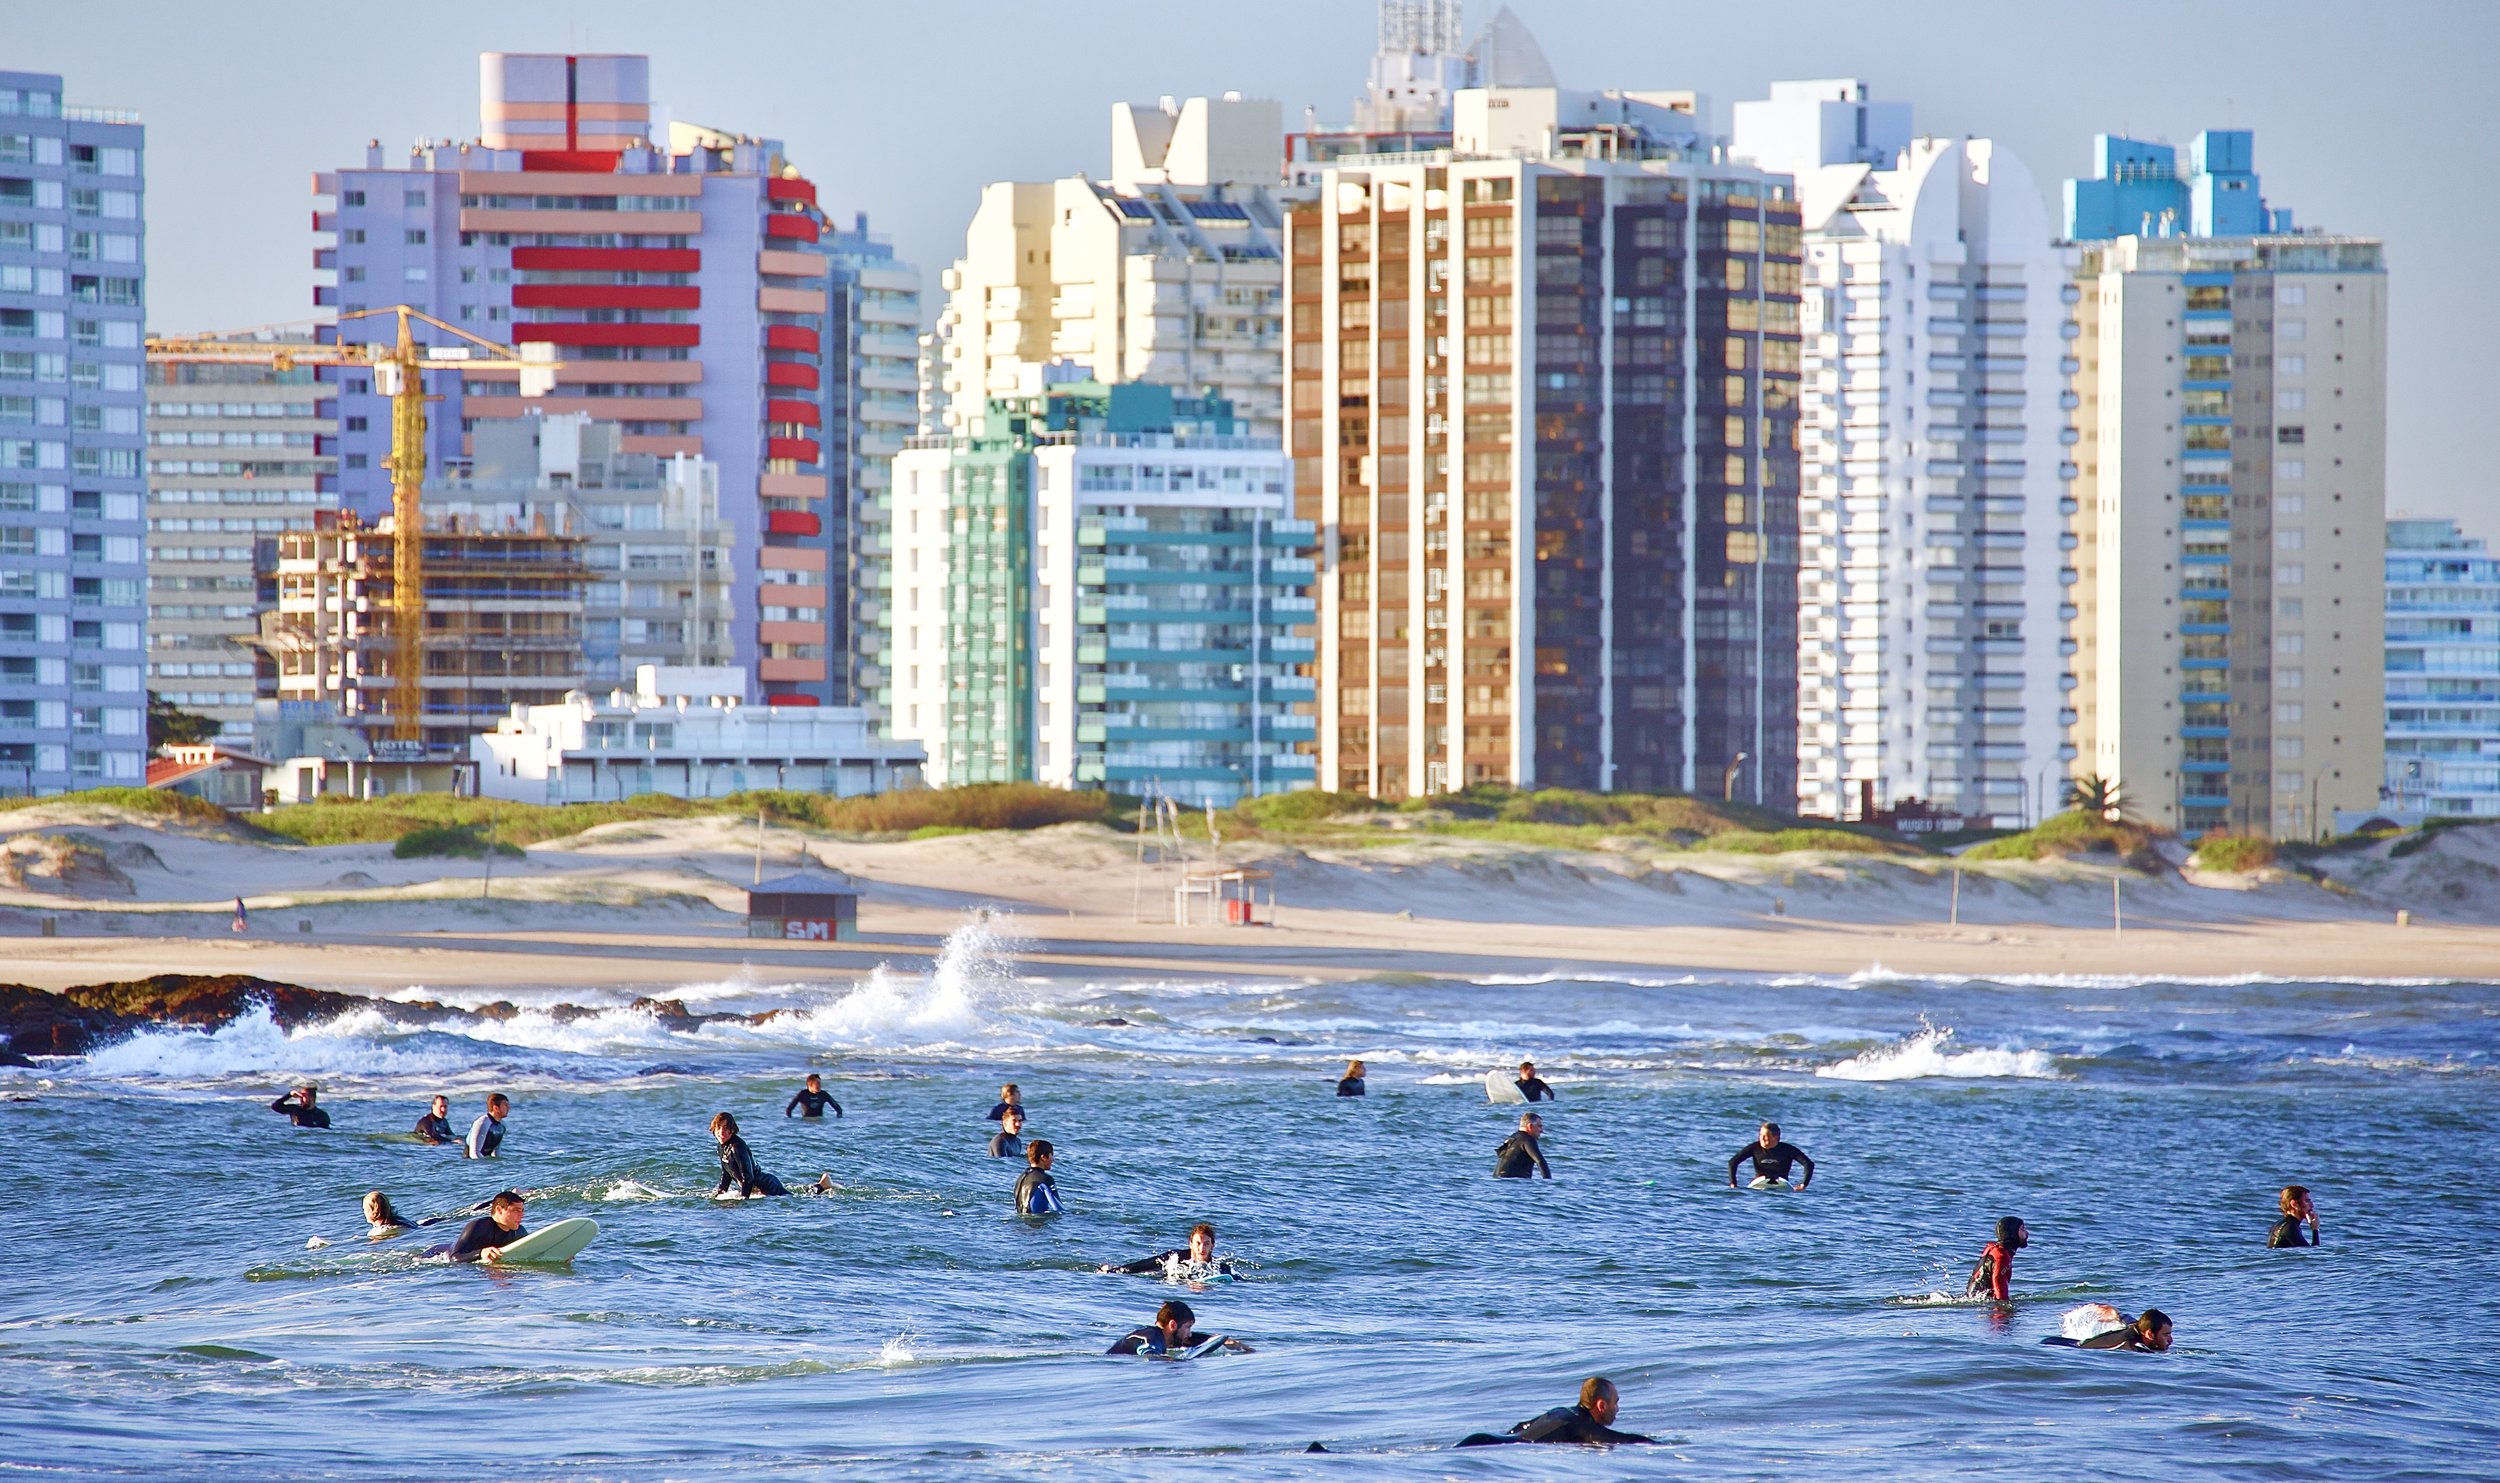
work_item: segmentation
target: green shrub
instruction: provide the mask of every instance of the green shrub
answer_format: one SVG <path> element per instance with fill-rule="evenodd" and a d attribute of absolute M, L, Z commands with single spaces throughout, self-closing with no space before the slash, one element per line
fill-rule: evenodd
<path fill-rule="evenodd" d="M 2198 869 L 2219 872 L 2248 872 L 2267 868 L 2276 864 L 2277 854 L 2274 842 L 2262 836 L 2233 834 L 2217 830 L 2205 834 L 2197 841 L 2192 862 Z"/>
<path fill-rule="evenodd" d="M 2158 835 L 2152 828 L 2126 820 L 2108 820 L 2091 811 L 2070 810 L 2029 829 L 1980 843 L 1965 851 L 1960 858 L 1971 861 L 2052 859 L 2089 855 L 2109 855 L 2137 870 L 2151 870 L 2160 863 L 2151 846 Z"/>
<path fill-rule="evenodd" d="M 1312 825 L 1332 818 L 1370 813 L 1380 809 L 1378 802 L 1361 793 L 1312 790 L 1265 795 L 1240 801 L 1231 812 L 1239 821 L 1259 829 L 1289 829 L 1298 825 Z"/>
<path fill-rule="evenodd" d="M 0 812 L 55 804 L 112 806 L 132 812 L 207 824 L 234 822 L 232 814 L 217 804 L 173 790 L 121 787 L 106 787 L 47 796 L 0 799 Z"/>
<path fill-rule="evenodd" d="M 393 847 L 395 858 L 448 857 L 480 859 L 491 853 L 505 857 L 521 857 L 525 852 L 515 845 L 487 839 L 478 827 L 431 825 L 416 827 L 400 837 Z"/>
<path fill-rule="evenodd" d="M 1732 830 L 1703 838 L 1690 847 L 1697 851 L 1757 854 L 1778 854 L 1809 851 L 1874 855 L 1913 855 L 1921 852 L 1909 844 L 1881 839 L 1867 834 L 1825 827 L 1797 827 L 1772 831 Z"/>

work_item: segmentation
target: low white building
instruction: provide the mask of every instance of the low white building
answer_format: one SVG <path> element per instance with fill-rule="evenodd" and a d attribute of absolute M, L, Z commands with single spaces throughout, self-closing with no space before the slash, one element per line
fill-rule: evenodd
<path fill-rule="evenodd" d="M 556 704 L 519 706 L 493 731 L 474 736 L 471 748 L 482 796 L 541 804 L 618 800 L 648 793 L 710 799 L 753 789 L 784 789 L 852 796 L 920 787 L 924 755 L 921 744 L 878 736 L 862 710 L 851 707 L 752 706 L 746 703 L 747 672 L 734 667 L 643 666 L 639 667 L 635 692 L 615 691 L 603 700 L 577 691 Z"/>

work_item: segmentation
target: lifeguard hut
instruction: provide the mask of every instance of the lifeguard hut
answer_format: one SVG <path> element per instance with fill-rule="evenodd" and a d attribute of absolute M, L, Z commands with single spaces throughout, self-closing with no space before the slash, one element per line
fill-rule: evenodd
<path fill-rule="evenodd" d="M 748 937 L 797 941 L 831 942 L 857 939 L 857 892 L 851 878 L 837 872 L 809 868 L 772 880 L 759 882 L 748 891 Z"/>
<path fill-rule="evenodd" d="M 1187 870 L 1174 888 L 1175 925 L 1193 926 L 1202 901 L 1207 924 L 1274 926 L 1275 902 L 1271 871 L 1252 868 Z M 1263 887 L 1265 900 L 1260 902 Z"/>

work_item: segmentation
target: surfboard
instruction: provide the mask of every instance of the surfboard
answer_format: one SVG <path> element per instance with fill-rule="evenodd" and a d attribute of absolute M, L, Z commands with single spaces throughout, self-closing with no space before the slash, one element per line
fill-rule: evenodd
<path fill-rule="evenodd" d="M 1770 1192 L 1789 1192 L 1795 1187 L 1783 1179 L 1773 1179 L 1757 1176 L 1746 1187 L 1752 1190 Z"/>
<path fill-rule="evenodd" d="M 1185 1350 L 1170 1354 L 1164 1357 L 1176 1361 L 1194 1359 L 1209 1354 L 1224 1344 L 1227 1339 L 1222 1335 L 1216 1335 L 1200 1341 Z"/>
<path fill-rule="evenodd" d="M 568 1262 L 589 1245 L 600 1229 L 597 1221 L 587 1218 L 569 1218 L 543 1227 L 502 1248 L 501 1263 L 551 1264 Z"/>
<path fill-rule="evenodd" d="M 1484 1085 L 1488 1102 L 1492 1104 L 1517 1104 L 1526 1102 L 1524 1094 L 1519 1090 L 1514 1074 L 1503 1069 L 1497 1068 L 1487 1074 Z"/>

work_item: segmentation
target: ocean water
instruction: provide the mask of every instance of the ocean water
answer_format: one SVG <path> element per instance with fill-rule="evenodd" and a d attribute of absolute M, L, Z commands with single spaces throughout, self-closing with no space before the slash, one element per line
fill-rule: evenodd
<path fill-rule="evenodd" d="M 386 1006 L 288 1034 L 264 1022 L 145 1034 L 83 1060 L 0 1074 L 0 1477 L 1153 1477 L 1514 1476 L 1526 1459 L 1447 1445 L 1569 1401 L 1585 1375 L 1611 1375 L 1648 1450 L 1539 1449 L 1538 1476 L 1885 1479 L 2092 1475 L 2429 1479 L 2500 1475 L 2499 988 L 2490 983 L 2036 978 L 1942 981 L 1895 976 L 1163 981 L 1020 979 L 988 927 L 967 926 L 929 975 L 882 972 L 864 983 L 724 981 L 686 991 L 699 1008 L 792 1010 L 772 1023 L 677 1033 L 623 1007 L 632 993 L 498 989 L 536 1011 L 462 1032 L 407 1027 Z M 364 1242 L 357 1199 L 379 1187 L 407 1213 L 452 1210 L 508 1184 L 531 1190 L 530 1223 L 588 1214 L 604 1231 L 569 1269 L 498 1272 L 419 1261 L 420 1239 Z M 1020 1220 L 982 1118 L 1003 1080 L 1021 1082 L 1037 1134 L 1056 1143 L 1065 1216 Z M 1530 1055 L 1552 1083 L 1549 1184 L 1489 1177 L 1516 1110 L 1486 1105 L 1483 1074 Z M 2089 1301 L 2170 1312 L 2178 1346 L 2162 1357 L 2046 1349 L 2063 1309 Z M 761 1162 L 792 1182 L 830 1173 L 834 1196 L 715 1204 L 708 1117 L 737 1111 Z M 1257 1351 L 1168 1365 L 1100 1352 L 1172 1295 Z M 514 1097 L 504 1158 L 490 1167 L 397 1139 L 439 1090 L 463 1129 L 491 1088 Z M 1214 1220 L 1244 1279 L 1190 1289 L 1091 1269 L 1176 1244 L 1196 1219 Z M 1730 1192 L 1724 1162 L 1768 1116 L 1819 1162 L 1810 1192 Z M 2010 1315 L 1952 1297 L 2000 1214 L 2031 1223 Z M 2276 1190 L 2297 1181 L 2316 1191 L 2324 1248 L 2265 1251 Z M 334 1129 L 298 1132 L 264 1104 L 297 1078 L 320 1080 Z M 817 1126 L 777 1116 L 806 1070 L 822 1072 L 849 1115 Z M 1370 1062 L 1370 1097 L 1339 1101 L 1331 1084 L 1347 1055 Z M 580 1020 L 543 1013 L 560 1000 L 611 1007 Z"/>

